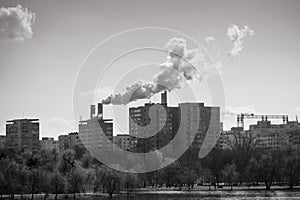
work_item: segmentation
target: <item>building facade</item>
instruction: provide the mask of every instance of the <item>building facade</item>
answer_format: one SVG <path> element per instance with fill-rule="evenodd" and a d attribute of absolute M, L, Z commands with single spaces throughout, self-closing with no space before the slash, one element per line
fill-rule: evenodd
<path fill-rule="evenodd" d="M 5 148 L 6 140 L 6 136 L 4 135 L 0 135 L 0 149 L 4 149 Z"/>
<path fill-rule="evenodd" d="M 129 132 L 131 144 L 131 151 L 138 152 L 147 152 L 154 151 L 163 147 L 167 145 L 173 138 L 177 132 L 179 123 L 179 107 L 168 107 L 167 102 L 167 96 L 166 92 L 161 94 L 161 104 L 147 103 L 143 106 L 129 108 Z M 138 135 L 143 137 L 137 137 Z"/>
<path fill-rule="evenodd" d="M 219 107 L 207 107 L 202 103 L 180 103 L 178 107 L 169 107 L 167 104 L 167 95 L 165 91 L 161 97 L 161 103 L 159 104 L 148 103 L 143 106 L 131 108 L 129 110 L 129 131 L 133 146 L 133 151 L 138 152 L 146 152 L 153 151 L 160 149 L 168 144 L 173 140 L 172 145 L 169 145 L 169 151 L 175 153 L 179 145 L 186 145 L 182 148 L 190 148 L 195 150 L 199 150 L 204 142 L 212 148 L 215 145 L 222 130 L 222 124 L 220 121 L 220 111 Z M 180 132 L 185 131 L 181 135 L 185 138 L 174 141 L 173 139 L 181 127 Z M 154 136 L 143 138 L 136 138 L 135 135 L 142 134 L 149 134 Z"/>
<path fill-rule="evenodd" d="M 234 127 L 229 131 L 224 131 L 219 139 L 217 146 L 224 149 L 231 148 L 231 146 L 237 144 L 235 143 L 241 144 L 246 141 L 247 143 L 250 137 L 251 137 L 252 142 L 257 148 L 273 150 L 277 150 L 285 148 L 289 146 L 295 148 L 300 148 L 300 126 L 298 122 L 294 121 L 289 121 L 285 124 L 272 124 L 271 121 L 266 120 L 262 120 L 257 122 L 257 124 L 249 126 L 249 130 L 244 130 L 240 127 Z"/>
<path fill-rule="evenodd" d="M 87 149 L 98 151 L 111 151 L 113 146 L 113 124 L 112 119 L 103 119 L 103 106 L 100 102 L 98 105 L 98 113 L 99 114 L 95 115 L 95 106 L 91 104 L 91 112 L 90 116 L 91 118 L 87 120 L 83 120 L 79 122 L 79 134 L 83 144 Z"/>
<path fill-rule="evenodd" d="M 56 139 L 55 141 L 54 138 L 50 137 L 42 137 L 42 140 L 40 142 L 40 146 L 42 150 L 46 150 L 49 151 L 54 149 L 59 150 L 59 143 Z"/>
<path fill-rule="evenodd" d="M 260 148 L 276 150 L 278 149 L 285 148 L 288 146 L 293 146 L 294 140 L 296 145 L 298 139 L 297 134 L 291 134 L 300 130 L 300 126 L 298 122 L 293 121 L 289 121 L 285 124 L 271 124 L 271 122 L 267 120 L 263 120 L 265 121 L 258 121 L 256 125 L 250 125 L 249 130 L 257 142 L 257 146 Z"/>
<path fill-rule="evenodd" d="M 75 149 L 76 145 L 78 147 L 82 147 L 83 145 L 79 136 L 78 132 L 72 132 L 66 135 L 62 135 L 58 136 L 58 145 L 60 150 L 73 149 Z"/>
<path fill-rule="evenodd" d="M 113 141 L 114 145 L 118 146 L 117 147 L 127 151 L 129 151 L 131 147 L 130 136 L 127 134 L 118 134 L 115 136 L 113 136 Z"/>
<path fill-rule="evenodd" d="M 10 150 L 12 150 L 16 152 L 22 152 L 27 150 L 30 151 L 35 152 L 39 151 L 40 148 L 39 143 L 39 120 L 37 119 L 14 119 L 16 120 L 11 120 L 6 122 L 6 148 Z"/>

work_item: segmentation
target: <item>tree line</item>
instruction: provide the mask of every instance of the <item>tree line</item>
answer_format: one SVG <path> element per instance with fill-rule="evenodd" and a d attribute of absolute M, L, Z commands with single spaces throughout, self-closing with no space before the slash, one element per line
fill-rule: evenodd
<path fill-rule="evenodd" d="M 180 158 L 169 165 L 157 171 L 140 174 L 130 173 L 123 173 L 112 169 L 104 165 L 94 158 L 90 153 L 83 149 L 67 150 L 60 152 L 55 150 L 47 151 L 43 150 L 38 153 L 26 152 L 16 154 L 5 150 L 1 150 L 0 155 L 0 190 L 1 200 L 3 195 L 9 195 L 12 200 L 16 194 L 25 195 L 31 194 L 31 199 L 35 199 L 35 194 L 44 194 L 44 199 L 48 198 L 49 194 L 53 194 L 56 200 L 59 194 L 72 194 L 73 198 L 76 199 L 76 194 L 85 192 L 104 193 L 111 197 L 115 193 L 123 193 L 130 195 L 136 190 L 146 187 L 152 187 L 156 188 L 161 187 L 172 188 L 180 190 L 184 187 L 190 190 L 198 185 L 206 185 L 210 191 L 212 186 L 215 190 L 225 185 L 231 188 L 241 186 L 246 186 L 251 187 L 264 184 L 266 189 L 270 189 L 274 185 L 288 186 L 292 188 L 300 182 L 300 150 L 290 147 L 274 149 L 258 148 L 254 141 L 251 137 L 245 136 L 235 140 L 235 142 L 228 144 L 230 148 L 222 149 L 215 147 L 204 159 L 199 159 L 197 150 L 188 149 Z M 152 163 L 161 164 L 165 158 L 161 154 L 157 154 L 157 159 L 150 160 Z M 128 158 L 132 160 L 130 165 L 134 166 L 135 161 L 134 158 Z"/>
<path fill-rule="evenodd" d="M 85 151 L 78 154 L 77 151 L 70 149 L 60 153 L 55 150 L 47 151 L 43 150 L 38 153 L 34 153 L 27 151 L 20 154 L 9 152 L 5 150 L 1 150 L 0 157 L 0 190 L 1 200 L 3 199 L 3 195 L 9 195 L 9 199 L 14 199 L 16 194 L 21 195 L 21 199 L 26 196 L 27 199 L 29 193 L 32 199 L 34 199 L 36 194 L 43 194 L 43 198 L 47 199 L 50 194 L 54 194 L 55 199 L 59 199 L 59 194 L 72 194 L 74 200 L 77 193 L 83 193 L 89 191 L 107 193 L 111 198 L 113 193 L 117 193 L 124 190 L 127 194 L 131 194 L 134 188 L 136 188 L 137 176 L 133 174 L 119 172 L 111 169 L 103 165 L 91 156 L 91 154 Z"/>

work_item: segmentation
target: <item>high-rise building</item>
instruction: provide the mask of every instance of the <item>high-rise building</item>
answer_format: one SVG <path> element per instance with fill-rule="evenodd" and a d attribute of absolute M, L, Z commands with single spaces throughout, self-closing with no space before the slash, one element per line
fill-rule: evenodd
<path fill-rule="evenodd" d="M 57 140 L 53 140 L 55 139 L 51 137 L 42 137 L 42 141 L 41 139 L 40 144 L 41 149 L 48 150 L 46 151 L 52 150 L 54 149 L 59 150 L 59 144 Z"/>
<path fill-rule="evenodd" d="M 102 150 L 108 151 L 112 150 L 113 144 L 112 146 L 113 138 L 113 124 L 112 119 L 104 119 L 103 116 L 103 105 L 100 103 L 98 103 L 98 114 L 96 115 L 94 114 L 95 110 L 95 106 L 91 105 L 91 115 L 90 113 L 91 118 L 87 120 L 83 120 L 79 122 L 79 134 L 81 139 L 83 143 L 87 149 Z"/>
<path fill-rule="evenodd" d="M 202 103 L 180 103 L 178 107 L 169 107 L 167 104 L 167 95 L 165 91 L 161 96 L 161 104 L 148 103 L 143 106 L 131 108 L 129 110 L 129 130 L 133 146 L 133 151 L 142 152 L 147 152 L 162 148 L 168 144 L 174 138 L 178 131 L 180 125 L 181 131 L 185 131 L 184 135 L 188 138 L 185 139 L 187 147 L 194 149 L 199 150 L 205 138 L 207 144 L 214 146 L 222 130 L 220 119 L 220 111 L 219 107 L 207 107 Z M 142 138 L 133 137 L 136 135 L 143 134 L 148 134 L 152 135 L 152 137 Z M 170 150 L 174 152 L 177 146 L 182 144 L 173 143 Z M 199 125 L 196 130 L 197 123 Z"/>
<path fill-rule="evenodd" d="M 40 151 L 39 150 L 39 124 L 38 119 L 14 119 L 16 120 L 11 120 L 7 121 L 6 126 L 6 148 L 10 150 L 12 150 L 16 152 L 22 152 L 28 150 L 34 152 Z"/>
<path fill-rule="evenodd" d="M 129 131 L 131 146 L 132 151 L 139 152 L 147 152 L 156 150 L 161 148 L 168 144 L 173 138 L 177 132 L 178 128 L 178 123 L 179 111 L 178 107 L 168 107 L 167 102 L 167 96 L 166 92 L 161 94 L 161 104 L 147 103 L 143 106 L 129 108 Z M 144 137 L 135 137 L 139 135 Z"/>
<path fill-rule="evenodd" d="M 222 130 L 222 124 L 220 121 L 220 107 L 210 107 L 204 106 L 204 103 L 180 103 L 179 106 L 183 120 L 182 125 L 180 125 L 185 127 L 182 129 L 187 131 L 187 136 L 188 136 L 191 144 L 190 148 L 195 150 L 199 150 L 204 142 L 209 146 L 214 146 L 218 139 Z M 195 124 L 199 124 L 197 129 L 193 131 Z M 190 133 L 194 133 L 197 134 L 193 137 Z"/>

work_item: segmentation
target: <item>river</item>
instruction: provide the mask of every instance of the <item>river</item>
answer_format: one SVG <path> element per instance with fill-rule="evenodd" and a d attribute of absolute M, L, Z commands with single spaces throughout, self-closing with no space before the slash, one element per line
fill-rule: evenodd
<path fill-rule="evenodd" d="M 145 193 L 135 194 L 134 196 L 130 197 L 118 195 L 113 197 L 113 200 L 201 200 L 242 200 L 278 200 L 276 199 L 285 200 L 300 200 L 300 191 L 278 190 L 269 191 L 261 190 L 251 190 L 249 191 L 208 191 L 176 192 L 172 191 L 168 192 L 161 192 Z M 97 197 L 93 199 L 103 200 L 109 198 L 101 197 Z"/>

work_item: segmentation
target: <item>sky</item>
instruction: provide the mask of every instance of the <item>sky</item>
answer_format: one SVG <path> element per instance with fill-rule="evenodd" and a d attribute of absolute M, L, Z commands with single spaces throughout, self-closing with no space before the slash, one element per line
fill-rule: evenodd
<path fill-rule="evenodd" d="M 188 35 L 205 46 L 214 45 L 205 42 L 205 37 L 212 36 L 216 39 L 215 45 L 222 47 L 229 46 L 226 37 L 226 31 L 233 23 L 241 27 L 246 25 L 255 31 L 255 35 L 245 41 L 244 48 L 238 56 L 232 60 L 223 64 L 221 74 L 225 95 L 225 108 L 233 113 L 248 112 L 267 114 L 288 114 L 291 120 L 295 120 L 295 115 L 300 115 L 300 95 L 299 90 L 300 56 L 300 1 L 293 0 L 235 1 L 230 0 L 226 1 L 131 1 L 82 1 L 70 0 L 60 1 L 56 0 L 50 1 L 28 0 L 17 1 L 11 0 L 0 0 L 0 7 L 14 7 L 20 5 L 35 14 L 30 18 L 35 22 L 20 29 L 18 34 L 7 37 L 7 32 L 1 32 L 6 23 L 0 22 L 0 51 L 0 89 L 1 93 L 0 104 L 0 134 L 5 134 L 5 120 L 25 117 L 29 118 L 34 117 L 40 119 L 40 137 L 50 136 L 55 137 L 59 135 L 78 130 L 73 110 L 73 92 L 76 79 L 83 61 L 95 46 L 109 37 L 122 31 L 143 27 L 160 27 L 173 29 Z M 235 116 L 227 116 L 224 121 L 224 130 L 236 125 Z M 152 54 L 146 59 L 153 58 L 155 63 L 165 61 L 164 56 Z M 89 105 L 86 105 L 86 113 L 82 113 L 83 119 L 88 117 Z M 157 42 L 155 37 L 149 37 L 148 42 Z M 108 49 L 103 58 L 116 49 Z M 133 65 L 128 58 L 125 62 L 129 65 Z M 99 89 L 108 90 L 106 85 Z M 119 68 L 123 67 L 121 61 Z"/>

